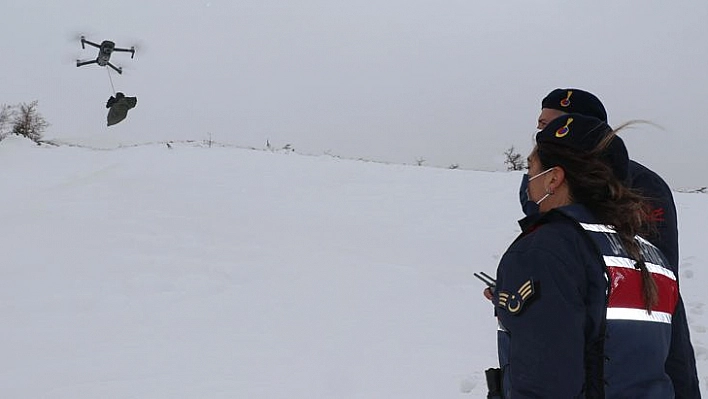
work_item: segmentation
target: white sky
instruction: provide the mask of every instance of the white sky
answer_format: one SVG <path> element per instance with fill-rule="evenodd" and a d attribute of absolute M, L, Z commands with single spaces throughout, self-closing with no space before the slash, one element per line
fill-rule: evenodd
<path fill-rule="evenodd" d="M 490 303 L 481 296 L 483 285 L 472 276 L 474 272 L 494 273 L 500 256 L 519 232 L 514 219 L 520 214 L 516 191 L 520 173 L 494 173 L 381 164 L 228 148 L 155 145 L 109 151 L 35 145 L 13 136 L 0 143 L 0 241 L 3 250 L 0 271 L 0 387 L 7 398 L 85 399 L 276 398 L 298 399 L 395 398 L 415 399 L 485 397 L 483 370 L 496 364 L 496 324 Z M 708 225 L 708 195 L 676 193 L 680 222 L 682 289 L 704 394 L 708 391 L 708 315 L 705 292 L 708 276 L 704 228 Z"/>
<path fill-rule="evenodd" d="M 52 125 L 46 136 L 76 142 L 109 146 L 169 139 L 204 139 L 210 133 L 216 140 L 261 148 L 267 140 L 278 147 L 289 143 L 302 152 L 320 154 L 327 151 L 344 156 L 408 163 L 424 158 L 429 165 L 495 170 L 504 169 L 502 152 L 512 145 L 524 153 L 529 151 L 542 96 L 555 87 L 580 87 L 596 93 L 608 108 L 611 124 L 617 125 L 629 119 L 648 119 L 664 127 L 665 131 L 649 126 L 624 133 L 632 157 L 662 174 L 673 188 L 708 186 L 704 111 L 708 106 L 708 23 L 708 1 L 598 1 L 583 4 L 557 0 L 537 2 L 516 1 L 483 3 L 458 0 L 426 1 L 408 0 L 335 2 L 327 0 L 272 1 L 201 1 L 163 2 L 151 0 L 45 2 L 29 0 L 4 3 L 0 30 L 0 103 L 8 104 L 39 99 L 41 111 Z M 119 46 L 138 45 L 136 59 L 116 53 L 111 60 L 125 68 L 124 76 L 113 76 L 116 89 L 138 97 L 138 105 L 122 124 L 106 128 L 104 102 L 112 92 L 106 71 L 96 66 L 74 67 L 75 58 L 95 58 L 95 49 L 81 50 L 78 39 L 80 33 L 97 42 L 110 38 Z"/>

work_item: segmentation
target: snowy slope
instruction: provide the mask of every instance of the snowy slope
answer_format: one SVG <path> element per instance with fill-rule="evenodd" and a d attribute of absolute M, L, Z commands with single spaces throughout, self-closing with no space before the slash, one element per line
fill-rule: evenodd
<path fill-rule="evenodd" d="M 482 397 L 486 391 L 482 371 L 496 363 L 495 324 L 490 305 L 481 296 L 482 285 L 471 274 L 477 271 L 494 272 L 498 259 L 516 234 L 518 173 L 492 173 L 381 164 L 293 154 L 191 145 L 158 145 L 102 151 L 65 147 L 39 147 L 13 137 L 0 143 L 0 240 L 4 260 L 0 264 L 0 354 L 0 396 L 10 398 L 437 398 Z M 708 280 L 703 229 L 708 223 L 708 195 L 677 193 L 681 233 L 682 283 L 704 388 L 708 360 L 705 284 Z"/>

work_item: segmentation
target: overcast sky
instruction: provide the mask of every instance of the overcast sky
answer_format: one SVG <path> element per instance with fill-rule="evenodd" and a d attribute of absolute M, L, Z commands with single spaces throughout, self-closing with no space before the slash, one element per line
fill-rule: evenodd
<path fill-rule="evenodd" d="M 596 93 L 604 102 L 613 126 L 631 119 L 648 119 L 664 128 L 646 126 L 623 133 L 632 157 L 661 173 L 673 188 L 706 186 L 708 129 L 703 117 L 708 109 L 708 1 L 598 1 L 580 4 L 566 1 L 504 2 L 389 0 L 334 1 L 330 0 L 187 1 L 175 2 L 145 0 L 101 1 L 66 0 L 59 2 L 5 0 L 0 27 L 0 103 L 9 104 L 39 100 L 39 109 L 51 124 L 46 137 L 104 146 L 160 140 L 205 139 L 210 133 L 214 140 L 253 147 L 291 145 L 301 153 L 327 153 L 409 164 L 423 158 L 427 164 L 502 171 L 504 150 L 513 145 L 524 154 L 530 149 L 541 98 L 555 87 L 578 87 Z M 104 102 L 113 92 L 107 69 L 93 65 L 75 68 L 76 58 L 95 58 L 97 49 L 82 50 L 78 38 L 83 32 L 91 41 L 114 40 L 117 46 L 137 46 L 135 60 L 123 53 L 113 53 L 112 62 L 125 68 L 124 75 L 111 74 L 115 89 L 138 97 L 138 105 L 121 124 L 106 128 Z"/>

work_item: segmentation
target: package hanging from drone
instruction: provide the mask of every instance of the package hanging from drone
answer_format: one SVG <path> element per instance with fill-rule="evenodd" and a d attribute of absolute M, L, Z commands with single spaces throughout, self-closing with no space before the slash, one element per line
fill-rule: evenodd
<path fill-rule="evenodd" d="M 107 125 L 110 126 L 119 123 L 127 117 L 127 111 L 133 108 L 137 105 L 137 97 L 122 97 L 114 100 L 110 108 L 107 117 Z"/>

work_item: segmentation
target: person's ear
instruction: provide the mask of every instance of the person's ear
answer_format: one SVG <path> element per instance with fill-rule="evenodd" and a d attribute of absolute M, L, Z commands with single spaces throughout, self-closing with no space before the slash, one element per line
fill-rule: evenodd
<path fill-rule="evenodd" d="M 548 187 L 550 192 L 555 192 L 556 189 L 562 185 L 565 179 L 565 170 L 557 165 L 549 175 Z"/>

